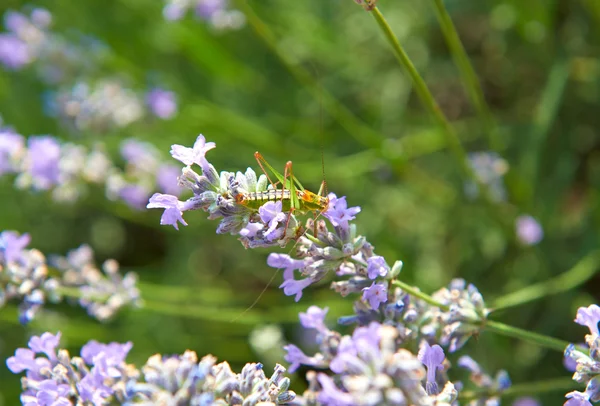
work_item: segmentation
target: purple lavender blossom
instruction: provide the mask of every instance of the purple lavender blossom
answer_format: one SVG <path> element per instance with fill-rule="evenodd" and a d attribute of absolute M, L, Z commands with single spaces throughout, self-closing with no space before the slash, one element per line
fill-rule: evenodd
<path fill-rule="evenodd" d="M 178 185 L 178 178 L 181 173 L 181 171 L 177 166 L 169 164 L 164 164 L 159 167 L 156 173 L 156 181 L 160 191 L 163 193 L 178 196 L 181 194 L 183 189 Z"/>
<path fill-rule="evenodd" d="M 539 402 L 535 399 L 531 397 L 520 397 L 522 398 L 518 398 L 513 402 L 512 406 L 541 406 L 541 403 Z"/>
<path fill-rule="evenodd" d="M 0 235 L 0 258 L 4 263 L 9 263 L 21 260 L 23 251 L 30 242 L 30 235 L 26 233 L 20 236 L 17 232 L 11 231 L 3 231 Z"/>
<path fill-rule="evenodd" d="M 287 217 L 282 211 L 282 200 L 275 201 L 277 202 L 269 201 L 267 202 L 259 208 L 259 214 L 263 222 L 268 225 L 268 229 L 264 233 L 264 237 L 268 240 L 276 240 L 283 234 L 284 230 L 282 228 L 278 229 L 276 228 L 282 222 L 286 221 Z"/>
<path fill-rule="evenodd" d="M 255 222 L 249 222 L 245 227 L 240 230 L 240 235 L 244 237 L 251 238 L 255 237 L 259 231 L 263 230 L 265 226 L 261 223 Z"/>
<path fill-rule="evenodd" d="M 377 310 L 381 303 L 387 302 L 387 289 L 384 284 L 378 283 L 373 282 L 371 286 L 363 289 L 363 294 L 362 298 L 364 301 L 368 301 L 372 309 Z"/>
<path fill-rule="evenodd" d="M 130 184 L 122 187 L 119 191 L 119 197 L 127 204 L 131 207 L 138 210 L 143 209 L 146 205 L 148 201 L 148 197 L 149 193 L 143 186 L 136 184 Z"/>
<path fill-rule="evenodd" d="M 41 336 L 32 336 L 28 344 L 29 348 L 36 353 L 42 353 L 46 355 L 50 361 L 56 360 L 56 349 L 60 343 L 61 333 L 59 332 L 55 335 L 48 332 L 44 332 Z"/>
<path fill-rule="evenodd" d="M 20 135 L 4 129 L 0 129 L 0 175 L 10 172 L 16 171 L 16 168 L 13 162 L 12 162 L 19 153 L 19 152 L 24 151 L 24 138 Z"/>
<path fill-rule="evenodd" d="M 339 198 L 332 192 L 328 195 L 329 199 L 329 205 L 327 210 L 323 212 L 323 216 L 329 219 L 332 224 L 336 227 L 340 227 L 345 230 L 347 230 L 349 226 L 349 221 L 355 219 L 355 215 L 361 211 L 360 207 L 355 207 L 347 208 L 346 196 Z"/>
<path fill-rule="evenodd" d="M 438 369 L 443 370 L 444 368 L 443 364 L 445 357 L 443 350 L 438 344 L 431 346 L 425 341 L 421 347 L 418 354 L 418 359 L 424 364 L 427 369 L 427 375 L 426 390 L 428 394 L 433 395 L 438 393 L 438 386 L 436 382 L 436 372 Z"/>
<path fill-rule="evenodd" d="M 318 396 L 318 401 L 322 404 L 336 406 L 352 406 L 356 404 L 356 402 L 352 395 L 337 388 L 332 378 L 323 373 L 320 373 L 316 376 L 322 388 Z"/>
<path fill-rule="evenodd" d="M 16 35 L 8 33 L 2 33 L 0 36 L 0 63 L 10 70 L 17 70 L 31 62 L 32 57 L 27 44 L 17 37 Z"/>
<path fill-rule="evenodd" d="M 544 234 L 543 230 L 541 226 L 532 216 L 526 215 L 521 215 L 516 220 L 516 233 L 519 240 L 525 245 L 535 245 L 539 243 L 543 238 Z"/>
<path fill-rule="evenodd" d="M 202 167 L 208 165 L 205 156 L 206 152 L 216 147 L 215 142 L 206 142 L 205 138 L 201 133 L 192 148 L 185 147 L 177 144 L 172 145 L 170 152 L 173 158 L 174 158 L 189 166 L 195 163 Z"/>
<path fill-rule="evenodd" d="M 72 404 L 69 399 L 70 387 L 68 384 L 59 384 L 55 381 L 51 379 L 42 380 L 38 385 L 38 390 L 36 394 L 23 393 L 21 396 L 22 405 L 37 405 L 41 406 L 45 405 L 58 406 L 71 406 Z"/>
<path fill-rule="evenodd" d="M 309 278 L 297 280 L 291 278 L 285 280 L 279 287 L 283 289 L 285 295 L 290 296 L 295 295 L 295 301 L 298 302 L 302 296 L 303 292 L 302 291 L 314 282 Z"/>
<path fill-rule="evenodd" d="M 122 156 L 127 162 L 126 163 L 142 170 L 155 167 L 158 161 L 158 152 L 152 144 L 131 138 L 130 138 L 123 141 L 120 146 L 120 152 Z"/>
<path fill-rule="evenodd" d="M 167 21 L 176 21 L 181 20 L 184 16 L 187 10 L 187 6 L 174 2 L 165 5 L 163 9 L 163 15 Z"/>
<path fill-rule="evenodd" d="M 48 136 L 30 136 L 28 142 L 28 171 L 36 188 L 46 190 L 59 183 L 60 167 L 59 168 L 61 149 L 60 144 L 54 137 Z"/>
<path fill-rule="evenodd" d="M 329 309 L 326 307 L 322 309 L 317 306 L 312 305 L 308 308 L 306 313 L 299 312 L 299 318 L 301 323 L 304 328 L 313 328 L 317 330 L 320 334 L 325 334 L 328 330 L 324 322 L 325 317 Z"/>
<path fill-rule="evenodd" d="M 201 18 L 206 20 L 210 20 L 215 14 L 226 9 L 226 0 L 198 0 L 195 9 L 196 15 Z"/>
<path fill-rule="evenodd" d="M 597 337 L 600 335 L 598 327 L 598 323 L 600 320 L 600 306 L 593 304 L 586 308 L 581 306 L 577 311 L 576 317 L 574 321 L 578 324 L 588 327 L 590 330 L 590 334 Z"/>
<path fill-rule="evenodd" d="M 568 400 L 564 404 L 564 406 L 592 406 L 592 404 L 589 400 L 590 398 L 588 394 L 577 391 L 573 391 L 565 395 Z"/>
<path fill-rule="evenodd" d="M 382 256 L 375 255 L 367 259 L 368 268 L 367 266 L 367 272 L 369 279 L 375 279 L 379 276 L 384 278 L 386 276 L 390 269 L 385 260 Z"/>
<path fill-rule="evenodd" d="M 304 260 L 298 260 L 291 258 L 288 254 L 270 253 L 267 259 L 267 265 L 271 267 L 280 269 L 284 269 L 283 275 L 284 279 L 288 279 L 293 278 L 293 271 L 302 268 L 306 265 Z"/>
<path fill-rule="evenodd" d="M 146 207 L 149 208 L 161 208 L 165 209 L 161 218 L 160 225 L 171 225 L 178 230 L 178 222 L 186 226 L 188 225 L 185 221 L 182 216 L 185 209 L 185 203 L 178 200 L 176 196 L 169 195 L 167 194 L 155 193 L 150 199 Z"/>
<path fill-rule="evenodd" d="M 158 88 L 154 88 L 146 94 L 146 102 L 152 113 L 159 118 L 166 120 L 171 118 L 177 113 L 177 105 L 175 93 L 173 92 Z"/>

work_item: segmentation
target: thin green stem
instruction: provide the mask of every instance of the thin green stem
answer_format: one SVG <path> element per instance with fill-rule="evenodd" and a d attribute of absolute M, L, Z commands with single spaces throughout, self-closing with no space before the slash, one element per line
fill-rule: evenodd
<path fill-rule="evenodd" d="M 280 60 L 297 81 L 305 87 L 316 100 L 321 100 L 324 108 L 347 132 L 363 145 L 377 150 L 381 150 L 381 142 L 384 137 L 379 133 L 373 130 L 363 122 L 355 117 L 353 113 L 343 105 L 330 93 L 318 84 L 314 77 L 302 66 L 292 61 L 279 48 L 276 37 L 266 24 L 265 24 L 249 5 L 247 1 L 243 0 L 236 3 L 240 10 L 244 13 L 249 24 L 263 41 Z"/>
<path fill-rule="evenodd" d="M 580 285 L 595 275 L 600 267 L 600 251 L 593 251 L 587 255 L 578 262 L 570 269 L 562 274 L 548 280 L 529 286 L 496 299 L 492 307 L 493 311 L 504 309 L 525 304 L 544 297 L 568 291 Z"/>
<path fill-rule="evenodd" d="M 568 342 L 551 337 L 529 331 L 494 321 L 489 320 L 485 322 L 485 330 L 497 333 L 506 336 L 519 339 L 525 341 L 561 352 L 570 344 Z"/>
<path fill-rule="evenodd" d="M 555 392 L 566 392 L 570 390 L 579 388 L 582 386 L 570 378 L 557 378 L 543 381 L 529 382 L 516 384 L 501 392 L 486 390 L 475 390 L 461 391 L 459 394 L 459 400 L 464 403 L 467 403 L 481 398 L 532 395 Z"/>
<path fill-rule="evenodd" d="M 498 151 L 503 148 L 503 143 L 496 123 L 487 104 L 478 78 L 461 41 L 455 26 L 444 4 L 443 0 L 433 0 L 435 11 L 443 33 L 453 58 L 458 68 L 466 89 L 487 133 L 489 142 L 491 149 Z"/>
<path fill-rule="evenodd" d="M 376 21 L 393 49 L 394 54 L 399 62 L 403 66 L 413 82 L 414 88 L 426 109 L 432 114 L 447 138 L 448 143 L 460 167 L 467 177 L 476 180 L 474 173 L 468 163 L 466 151 L 463 148 L 457 135 L 432 95 L 423 79 L 402 46 L 383 15 L 376 6 L 371 12 Z"/>
<path fill-rule="evenodd" d="M 439 307 L 444 310 L 448 310 L 449 307 L 437 301 L 429 295 L 421 291 L 417 288 L 407 284 L 399 280 L 394 280 L 391 284 L 398 286 L 410 295 L 422 300 L 429 304 L 434 306 Z"/>

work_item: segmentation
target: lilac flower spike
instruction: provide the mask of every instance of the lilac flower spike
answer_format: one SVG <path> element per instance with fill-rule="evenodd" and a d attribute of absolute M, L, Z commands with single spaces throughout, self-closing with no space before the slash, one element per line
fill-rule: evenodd
<path fill-rule="evenodd" d="M 340 227 L 345 230 L 347 230 L 349 226 L 349 221 L 355 219 L 355 215 L 361 211 L 361 208 L 357 206 L 349 208 L 347 206 L 346 197 L 337 198 L 337 196 L 333 193 L 329 193 L 329 205 L 327 210 L 323 214 L 324 217 L 328 218 L 335 227 Z"/>
<path fill-rule="evenodd" d="M 178 222 L 186 226 L 188 225 L 183 218 L 184 202 L 179 201 L 176 196 L 158 193 L 155 193 L 150 199 L 146 207 L 149 208 L 164 208 L 165 210 L 161 218 L 160 225 L 171 225 L 178 230 Z"/>
<path fill-rule="evenodd" d="M 586 308 L 580 307 L 577 311 L 577 315 L 574 321 L 578 324 L 585 326 L 589 328 L 592 335 L 596 337 L 600 335 L 598 327 L 598 323 L 600 320 L 600 306 L 593 304 Z"/>
<path fill-rule="evenodd" d="M 11 231 L 5 231 L 0 234 L 0 259 L 7 263 L 15 262 L 21 259 L 22 252 L 29 243 L 31 239 L 29 234 L 27 233 L 20 236 L 17 232 Z"/>
<path fill-rule="evenodd" d="M 205 138 L 201 133 L 192 148 L 185 147 L 177 144 L 172 145 L 170 153 L 176 159 L 189 166 L 195 163 L 200 166 L 204 166 L 208 164 L 205 158 L 205 153 L 217 146 L 214 142 L 206 142 Z"/>
<path fill-rule="evenodd" d="M 436 381 L 436 372 L 438 369 L 443 370 L 443 364 L 445 357 L 443 350 L 438 344 L 431 346 L 425 340 L 418 354 L 418 359 L 424 364 L 427 369 L 427 377 L 426 390 L 429 395 L 434 395 L 438 393 L 438 387 Z"/>
<path fill-rule="evenodd" d="M 363 294 L 362 298 L 364 301 L 368 301 L 370 305 L 373 310 L 377 310 L 381 303 L 387 302 L 387 290 L 385 284 L 377 283 L 373 282 L 371 286 L 363 289 Z"/>

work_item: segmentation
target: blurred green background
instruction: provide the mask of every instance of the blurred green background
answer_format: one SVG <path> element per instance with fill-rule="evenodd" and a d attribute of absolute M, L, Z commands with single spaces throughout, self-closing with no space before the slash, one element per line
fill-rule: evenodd
<path fill-rule="evenodd" d="M 142 120 L 117 130 L 74 134 L 44 112 L 43 93 L 47 90 L 32 68 L 14 72 L 0 70 L 0 109 L 4 122 L 23 134 L 50 134 L 87 145 L 102 141 L 118 162 L 118 143 L 127 136 L 157 145 L 167 161 L 170 144 L 192 145 L 199 132 L 218 145 L 207 157 L 218 170 L 244 170 L 248 165 L 258 170 L 253 154 L 257 149 L 278 169 L 292 159 L 296 176 L 312 191 L 322 182 L 321 150 L 329 191 L 346 196 L 350 206 L 363 207 L 356 221 L 360 231 L 389 262 L 404 260 L 403 279 L 430 293 L 459 276 L 475 284 L 490 303 L 494 298 L 563 273 L 598 246 L 600 189 L 600 3 L 594 0 L 465 1 L 449 0 L 446 4 L 477 73 L 503 142 L 502 155 L 511 166 L 504 180 L 508 200 L 492 206 L 465 198 L 464 180 L 440 130 L 423 107 L 371 16 L 351 0 L 257 1 L 232 3 L 243 11 L 254 10 L 243 29 L 219 32 L 192 16 L 176 23 L 163 20 L 162 2 L 145 0 L 25 1 L 4 0 L 0 11 L 19 10 L 25 5 L 45 7 L 53 14 L 53 31 L 76 43 L 82 33 L 105 43 L 106 57 L 94 70 L 95 77 L 119 77 L 133 89 L 145 91 L 153 77 L 178 95 L 179 114 L 171 120 Z M 160 211 L 134 211 L 124 204 L 108 201 L 100 189 L 74 204 L 54 203 L 48 194 L 16 190 L 11 176 L 0 178 L 0 228 L 31 233 L 33 246 L 47 253 L 62 253 L 87 242 L 93 246 L 98 264 L 109 257 L 138 274 L 147 309 L 124 311 L 106 325 L 87 318 L 84 310 L 66 305 L 50 306 L 25 328 L 17 323 L 15 303 L 0 310 L 0 358 L 4 360 L 36 333 L 61 330 L 64 344 L 74 354 L 88 340 L 134 342 L 128 361 L 141 365 L 153 353 L 173 354 L 192 348 L 200 355 L 211 353 L 238 368 L 246 362 L 261 361 L 269 368 L 282 357 L 279 341 L 302 341 L 296 315 L 313 303 L 329 307 L 332 326 L 337 316 L 351 313 L 352 298 L 342 298 L 328 289 L 328 281 L 306 291 L 299 304 L 280 292 L 280 274 L 253 309 L 231 322 L 253 303 L 274 273 L 265 263 L 269 250 L 245 250 L 233 236 L 215 234 L 217 223 L 206 220 L 204 212 L 186 212 L 187 226 L 177 230 L 159 225 Z M 430 2 L 380 0 L 379 6 L 469 151 L 489 151 L 488 139 L 461 82 Z M 562 366 L 562 354 L 484 332 L 464 348 L 490 372 L 505 368 L 515 383 L 571 376 Z M 597 302 L 598 276 L 575 289 L 497 314 L 498 321 L 580 343 L 586 330 L 573 324 L 576 307 Z M 517 242 L 512 224 L 518 214 L 530 214 L 539 220 L 546 234 L 540 244 L 529 248 Z M 18 403 L 19 379 L 2 366 L 0 370 L 0 404 L 12 405 Z M 541 399 L 558 404 L 565 391 Z M 295 377 L 292 389 L 302 392 L 302 376 Z M 265 27 L 274 34 L 272 44 L 264 34 Z M 250 344 L 250 336 L 268 348 Z"/>

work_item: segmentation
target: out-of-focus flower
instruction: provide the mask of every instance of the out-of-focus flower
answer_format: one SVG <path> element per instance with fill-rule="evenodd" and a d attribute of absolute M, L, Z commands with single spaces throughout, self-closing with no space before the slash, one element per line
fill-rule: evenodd
<path fill-rule="evenodd" d="M 159 118 L 167 120 L 174 117 L 177 112 L 177 104 L 176 97 L 174 92 L 158 88 L 154 88 L 146 94 L 146 103 L 152 113 Z"/>
<path fill-rule="evenodd" d="M 542 240 L 544 235 L 543 230 L 541 226 L 532 216 L 526 215 L 521 215 L 516 220 L 516 234 L 520 242 L 526 245 L 536 245 Z"/>
<path fill-rule="evenodd" d="M 503 177 L 508 171 L 509 167 L 507 162 L 496 153 L 488 152 L 477 152 L 469 154 L 469 163 L 475 174 L 479 182 L 487 186 L 489 190 L 490 197 L 496 201 L 502 201 L 506 200 L 506 191 L 503 182 Z M 470 182 L 465 185 L 465 191 L 467 196 L 474 199 L 479 195 L 479 189 L 476 183 Z"/>
<path fill-rule="evenodd" d="M 221 404 L 258 404 L 264 402 L 281 405 L 294 401 L 296 394 L 289 390 L 290 380 L 284 376 L 285 368 L 277 364 L 271 377 L 266 377 L 261 364 L 247 363 L 239 374 L 234 373 L 227 362 L 217 363 L 213 356 L 207 355 L 199 361 L 195 351 L 186 351 L 183 355 L 163 356 L 157 354 L 149 358 L 139 371 L 134 365 L 124 363 L 133 343 L 115 343 L 103 344 L 93 340 L 82 347 L 80 357 L 71 357 L 66 350 L 57 349 L 61 334 L 44 333 L 39 337 L 35 336 L 30 340 L 28 349 L 17 349 L 14 356 L 8 358 L 7 367 L 14 373 L 26 373 L 23 383 L 22 403 L 28 405 L 42 405 L 67 406 L 75 404 L 145 404 L 166 405 L 183 404 L 198 405 Z"/>
<path fill-rule="evenodd" d="M 199 18 L 206 22 L 213 28 L 220 31 L 225 30 L 239 29 L 245 25 L 245 17 L 240 11 L 230 8 L 227 0 L 167 0 L 163 10 L 163 16 L 170 21 L 177 21 L 183 19 L 189 10 L 193 10 L 194 14 Z"/>
<path fill-rule="evenodd" d="M 45 256 L 37 250 L 26 248 L 30 241 L 29 234 L 20 235 L 12 231 L 2 231 L 0 235 L 0 272 L 3 276 L 0 282 L 0 308 L 8 301 L 19 301 L 19 319 L 24 324 L 32 320 L 46 302 L 58 302 L 62 300 L 61 288 L 78 289 L 80 293 L 79 304 L 86 309 L 90 315 L 100 320 L 110 319 L 122 308 L 129 305 L 137 306 L 141 304 L 138 290 L 136 286 L 137 278 L 132 272 L 122 276 L 118 273 L 118 263 L 113 260 L 105 261 L 101 271 L 94 266 L 91 248 L 84 246 L 70 252 L 66 258 L 55 256 L 46 261 Z M 49 265 L 55 268 L 51 277 L 48 270 Z"/>

